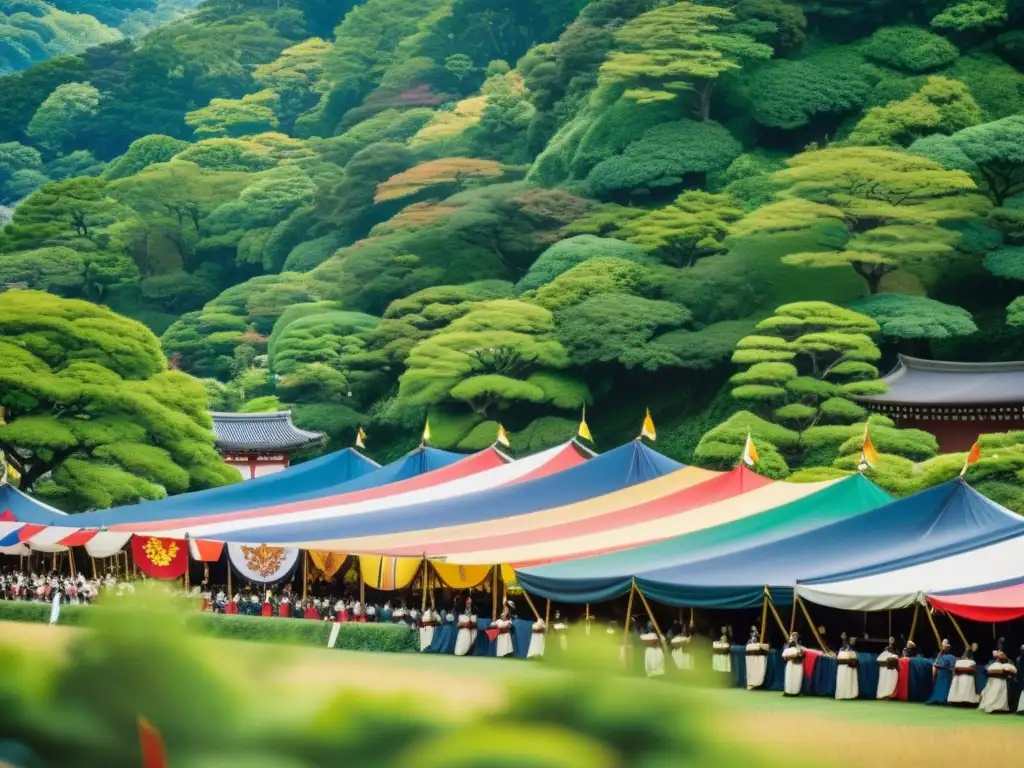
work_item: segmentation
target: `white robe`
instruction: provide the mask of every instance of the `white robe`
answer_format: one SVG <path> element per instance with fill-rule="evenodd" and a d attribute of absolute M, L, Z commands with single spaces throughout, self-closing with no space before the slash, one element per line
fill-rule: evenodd
<path fill-rule="evenodd" d="M 465 614 L 458 615 L 458 629 L 455 650 L 454 652 L 456 656 L 466 656 L 471 650 L 475 640 L 476 631 L 471 628 L 471 624 L 475 624 L 475 617 Z"/>
<path fill-rule="evenodd" d="M 974 673 L 977 664 L 972 660 L 960 659 L 956 663 L 952 682 L 947 699 L 947 703 L 977 705 L 981 701 L 976 689 L 976 679 Z M 971 674 L 958 674 L 956 670 L 965 670 L 970 669 Z"/>
<path fill-rule="evenodd" d="M 750 643 L 746 647 L 746 654 L 745 659 L 746 669 L 747 689 L 751 690 L 759 688 L 764 684 L 767 667 L 767 658 L 766 654 L 769 649 L 768 644 Z M 759 651 L 759 653 L 750 653 L 753 651 Z"/>
<path fill-rule="evenodd" d="M 656 677 L 665 675 L 665 657 L 664 650 L 657 634 L 653 633 L 642 634 L 640 639 L 645 645 L 645 672 L 648 677 Z"/>
<path fill-rule="evenodd" d="M 568 647 L 567 625 L 561 622 L 557 622 L 552 627 L 558 639 L 559 647 L 562 651 L 567 651 Z"/>
<path fill-rule="evenodd" d="M 713 643 L 712 668 L 714 672 L 731 673 L 731 659 L 730 644 L 726 641 L 719 640 Z"/>
<path fill-rule="evenodd" d="M 884 651 L 878 656 L 879 668 L 879 678 L 876 691 L 876 699 L 881 700 L 895 698 L 898 681 L 899 673 L 898 669 L 891 669 L 887 668 L 886 663 L 888 659 L 898 659 L 897 655 L 889 651 Z"/>
<path fill-rule="evenodd" d="M 673 638 L 671 642 L 672 649 L 671 656 L 677 668 L 681 670 L 694 668 L 693 658 L 688 649 L 690 638 L 685 636 L 680 635 Z"/>
<path fill-rule="evenodd" d="M 1010 676 L 1016 674 L 1016 669 L 1012 663 L 1001 663 L 997 661 L 988 666 L 990 676 L 980 697 L 979 709 L 987 713 L 1004 712 L 1009 712 L 1008 689 L 1005 677 L 996 678 L 991 676 L 993 670 L 1002 671 L 1003 675 Z"/>
<path fill-rule="evenodd" d="M 785 661 L 785 673 L 784 694 L 788 696 L 799 696 L 802 690 L 803 674 L 803 663 L 802 659 L 803 649 L 799 647 L 790 647 L 783 650 L 782 657 Z"/>
<path fill-rule="evenodd" d="M 545 631 L 545 622 L 539 618 L 532 626 L 531 638 L 527 654 L 527 658 L 539 658 L 544 656 L 546 642 Z"/>
<path fill-rule="evenodd" d="M 500 630 L 499 634 L 496 641 L 496 657 L 501 658 L 514 654 L 514 647 L 511 632 L 506 630 L 510 630 L 512 626 L 511 620 L 499 619 L 494 622 L 494 626 Z"/>
<path fill-rule="evenodd" d="M 847 700 L 859 698 L 858 668 L 841 663 L 837 665 L 837 678 L 835 699 L 840 700 Z M 852 658 L 856 660 L 856 653 L 853 651 L 840 651 L 838 655 L 839 660 Z"/>
<path fill-rule="evenodd" d="M 51 608 L 51 612 L 49 622 L 52 625 L 56 624 L 59 618 L 61 605 L 60 602 L 61 592 L 57 589 L 53 589 Z"/>
<path fill-rule="evenodd" d="M 433 623 L 435 619 L 433 612 L 428 608 L 423 614 L 421 621 L 421 626 L 419 630 L 420 636 L 420 648 L 421 652 L 425 651 L 431 647 L 434 634 L 434 627 Z"/>

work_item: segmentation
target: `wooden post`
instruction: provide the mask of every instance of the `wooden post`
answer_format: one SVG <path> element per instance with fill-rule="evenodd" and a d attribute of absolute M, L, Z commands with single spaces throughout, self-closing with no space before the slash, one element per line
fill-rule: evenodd
<path fill-rule="evenodd" d="M 421 586 L 422 590 L 421 605 L 421 614 L 426 611 L 427 603 L 427 597 L 429 581 L 429 561 L 424 553 L 423 562 L 422 582 Z"/>
<path fill-rule="evenodd" d="M 759 639 L 759 643 L 764 644 L 767 626 L 768 606 L 768 588 L 767 584 L 764 588 L 763 597 L 762 615 Z"/>
<path fill-rule="evenodd" d="M 658 636 L 664 651 L 667 653 L 669 649 L 665 638 L 661 631 L 657 621 L 649 604 L 646 598 L 640 589 L 634 584 L 633 589 L 640 597 L 645 609 Z"/>
<path fill-rule="evenodd" d="M 636 588 L 635 579 L 631 586 L 627 603 L 627 607 L 623 638 L 622 647 L 623 660 L 625 659 L 625 655 L 628 642 L 629 631 L 634 593 Z"/>
<path fill-rule="evenodd" d="M 811 632 L 823 653 L 831 656 L 831 652 L 818 632 L 815 624 L 812 619 L 806 606 L 800 597 L 796 594 L 795 598 L 798 602 L 802 612 L 811 629 Z"/>
<path fill-rule="evenodd" d="M 585 631 L 588 636 L 590 633 L 590 629 L 591 617 L 589 609 L 589 602 L 585 604 Z"/>
<path fill-rule="evenodd" d="M 73 548 L 68 549 L 70 572 L 73 579 L 77 576 L 75 563 L 74 552 Z"/>
<path fill-rule="evenodd" d="M 58 571 L 58 554 L 55 550 L 52 557 L 52 571 Z"/>
<path fill-rule="evenodd" d="M 791 620 L 789 628 L 789 634 L 791 635 L 795 631 L 795 627 L 797 616 L 797 603 L 796 596 L 794 593 L 791 615 Z"/>
<path fill-rule="evenodd" d="M 694 609 L 692 606 L 689 610 L 689 625 L 694 625 Z"/>
<path fill-rule="evenodd" d="M 908 642 L 913 641 L 915 634 L 919 614 L 920 604 L 915 602 L 915 607 L 910 632 L 908 638 Z"/>
<path fill-rule="evenodd" d="M 926 615 L 928 619 L 934 634 L 937 644 L 938 649 L 941 651 L 941 637 L 934 620 L 930 608 L 926 607 L 925 609 Z"/>
<path fill-rule="evenodd" d="M 550 624 L 551 602 L 550 598 L 547 599 L 545 616 L 545 635 L 549 630 Z"/>
<path fill-rule="evenodd" d="M 500 566 L 496 564 L 493 568 L 492 581 L 492 621 L 495 621 L 498 617 L 498 573 Z"/>
<path fill-rule="evenodd" d="M 526 590 L 523 590 L 523 594 L 527 602 L 537 621 L 541 620 L 540 614 L 538 612 L 532 600 Z"/>
<path fill-rule="evenodd" d="M 232 566 L 229 553 L 226 558 L 227 574 L 227 598 L 230 602 L 233 598 L 232 589 Z M 224 547 L 225 553 L 227 553 L 227 546 Z"/>
<path fill-rule="evenodd" d="M 304 603 L 308 597 L 308 586 L 309 582 L 308 575 L 308 566 L 309 554 L 307 550 L 303 550 L 303 573 L 302 577 L 303 581 L 302 592 L 302 599 Z"/>
<path fill-rule="evenodd" d="M 365 618 L 365 583 L 363 575 L 363 571 L 360 557 L 356 555 L 356 565 L 359 575 L 359 584 L 360 606 L 363 613 L 362 614 Z"/>
<path fill-rule="evenodd" d="M 96 560 L 94 557 L 90 557 L 92 568 L 93 579 L 96 580 L 98 579 L 97 572 Z"/>

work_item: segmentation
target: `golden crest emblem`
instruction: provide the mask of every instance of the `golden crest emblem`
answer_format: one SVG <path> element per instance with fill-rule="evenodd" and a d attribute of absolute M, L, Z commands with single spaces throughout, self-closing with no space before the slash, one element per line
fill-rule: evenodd
<path fill-rule="evenodd" d="M 144 547 L 144 551 L 149 561 L 159 567 L 167 567 L 174 561 L 178 553 L 178 546 L 176 542 L 172 540 L 166 548 L 160 539 L 156 538 L 149 538 Z"/>
<path fill-rule="evenodd" d="M 278 572 L 285 557 L 285 552 L 284 548 L 269 547 L 264 544 L 257 547 L 242 546 L 241 550 L 247 566 L 251 571 L 264 577 L 269 577 L 274 575 Z"/>

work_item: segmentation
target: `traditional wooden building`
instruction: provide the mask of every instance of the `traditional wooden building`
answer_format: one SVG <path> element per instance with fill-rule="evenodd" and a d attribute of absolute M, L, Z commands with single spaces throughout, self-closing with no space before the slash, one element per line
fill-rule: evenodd
<path fill-rule="evenodd" d="M 884 394 L 859 398 L 863 405 L 894 420 L 898 427 L 925 430 L 935 435 L 943 453 L 968 450 L 980 434 L 1024 429 L 1024 361 L 985 363 L 969 363 L 925 360 L 901 355 L 896 367 L 882 379 L 890 389 Z"/>
<path fill-rule="evenodd" d="M 211 413 L 216 446 L 227 464 L 237 469 L 243 478 L 247 480 L 278 472 L 290 466 L 290 455 L 299 449 L 321 442 L 323 434 L 299 429 L 292 421 L 290 410 L 270 413 Z"/>

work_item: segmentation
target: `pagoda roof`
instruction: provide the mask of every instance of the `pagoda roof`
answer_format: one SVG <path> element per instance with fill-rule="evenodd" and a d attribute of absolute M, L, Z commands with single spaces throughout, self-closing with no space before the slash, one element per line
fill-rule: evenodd
<path fill-rule="evenodd" d="M 211 413 L 216 447 L 223 452 L 250 452 L 255 451 L 286 452 L 295 450 L 321 441 L 325 437 L 322 433 L 303 430 L 295 426 L 291 417 L 291 410 L 268 413 L 231 413 L 215 412 Z"/>
<path fill-rule="evenodd" d="M 888 385 L 889 391 L 883 394 L 861 397 L 857 399 L 866 403 L 910 405 L 951 405 L 1024 404 L 1024 361 L 975 363 L 967 362 L 934 361 L 900 355 L 897 366 L 881 380 Z"/>

